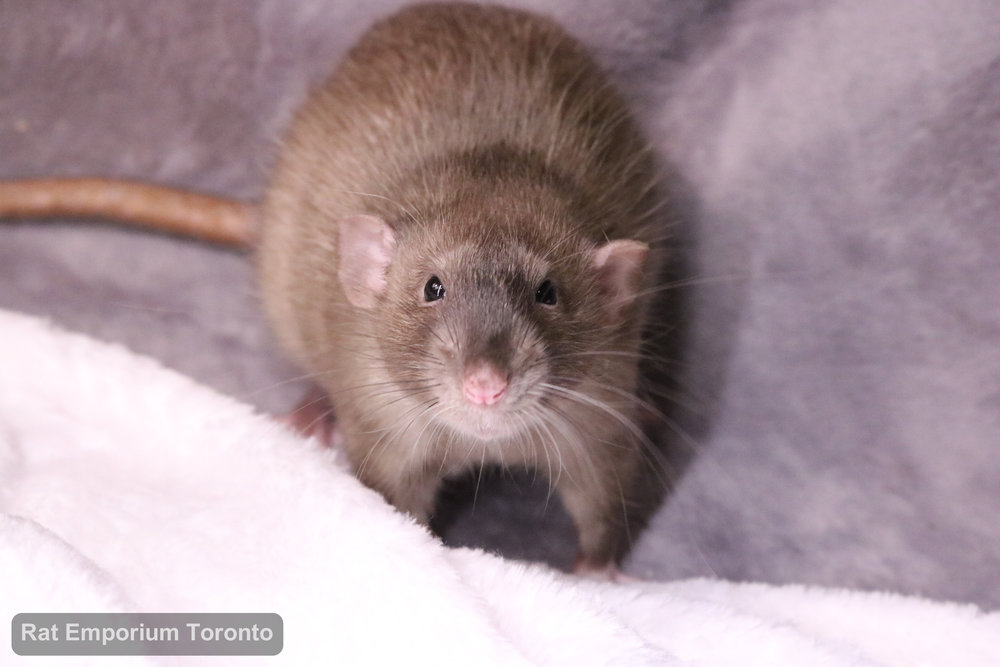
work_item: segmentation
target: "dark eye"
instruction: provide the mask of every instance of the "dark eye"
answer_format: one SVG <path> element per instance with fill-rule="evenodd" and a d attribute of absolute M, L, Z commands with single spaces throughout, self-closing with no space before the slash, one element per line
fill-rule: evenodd
<path fill-rule="evenodd" d="M 445 295 L 445 287 L 437 276 L 432 276 L 425 285 L 424 290 L 424 297 L 426 302 L 433 302 L 442 299 Z"/>
<path fill-rule="evenodd" d="M 557 292 L 555 287 L 550 280 L 544 280 L 538 288 L 535 294 L 536 302 L 545 305 L 555 305 L 557 302 Z"/>

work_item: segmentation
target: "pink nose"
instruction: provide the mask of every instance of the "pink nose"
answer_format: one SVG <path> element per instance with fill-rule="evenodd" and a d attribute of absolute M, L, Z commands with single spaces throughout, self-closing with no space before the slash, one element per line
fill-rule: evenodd
<path fill-rule="evenodd" d="M 467 371 L 463 383 L 463 392 L 467 400 L 476 405 L 493 405 L 501 399 L 507 387 L 507 382 L 501 373 L 494 367 L 488 364 L 484 364 Z"/>

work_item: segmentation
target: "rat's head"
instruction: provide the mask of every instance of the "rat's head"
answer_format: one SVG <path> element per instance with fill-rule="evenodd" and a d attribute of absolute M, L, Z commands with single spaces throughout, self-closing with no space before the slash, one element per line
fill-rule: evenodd
<path fill-rule="evenodd" d="M 611 354 L 634 341 L 636 325 L 632 306 L 641 283 L 648 246 L 632 239 L 596 243 L 570 231 L 524 233 L 524 228 L 481 227 L 463 239 L 446 220 L 402 226 L 398 232 L 377 216 L 356 215 L 341 221 L 338 276 L 352 306 L 371 311 L 385 369 L 399 393 L 414 397 L 434 420 L 460 434 L 482 440 L 504 440 L 545 422 L 545 411 L 572 399 L 576 387 L 618 376 L 615 365 L 634 363 L 634 357 Z"/>

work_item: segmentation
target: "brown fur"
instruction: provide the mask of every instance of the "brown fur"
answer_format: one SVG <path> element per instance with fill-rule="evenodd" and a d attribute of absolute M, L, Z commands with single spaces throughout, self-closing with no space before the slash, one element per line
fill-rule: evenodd
<path fill-rule="evenodd" d="M 373 27 L 299 113 L 288 135 L 264 205 L 259 259 L 263 301 L 281 341 L 330 394 L 349 456 L 361 479 L 421 520 L 427 520 L 442 476 L 487 462 L 534 467 L 551 477 L 579 529 L 583 562 L 598 567 L 618 559 L 627 547 L 626 517 L 650 474 L 635 423 L 639 341 L 646 300 L 614 307 L 605 276 L 592 265 L 593 251 L 610 239 L 630 239 L 653 245 L 639 292 L 651 284 L 661 257 L 648 221 L 656 197 L 653 159 L 620 98 L 581 46 L 550 20 L 519 11 L 459 3 L 411 7 Z M 360 213 L 388 222 L 396 241 L 384 291 L 372 309 L 352 307 L 338 273 L 338 223 Z M 514 425 L 486 438 L 467 433 L 449 410 L 449 397 L 469 360 L 487 361 L 512 373 L 509 402 L 525 401 L 527 412 L 504 414 Z M 449 295 L 439 304 L 422 304 L 421 291 L 430 274 L 443 277 Z M 558 285 L 558 305 L 540 308 L 531 298 L 539 282 L 549 277 Z"/>

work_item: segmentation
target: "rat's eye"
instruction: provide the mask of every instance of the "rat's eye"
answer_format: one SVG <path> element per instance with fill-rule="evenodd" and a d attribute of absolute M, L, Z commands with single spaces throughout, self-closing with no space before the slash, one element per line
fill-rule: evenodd
<path fill-rule="evenodd" d="M 437 276 L 432 276 L 425 285 L 424 290 L 424 297 L 426 302 L 433 302 L 442 299 L 445 295 L 445 287 Z"/>
<path fill-rule="evenodd" d="M 550 280 L 544 280 L 538 288 L 535 294 L 535 299 L 537 303 L 551 306 L 557 304 L 557 290 Z"/>

